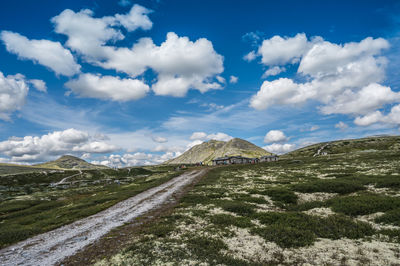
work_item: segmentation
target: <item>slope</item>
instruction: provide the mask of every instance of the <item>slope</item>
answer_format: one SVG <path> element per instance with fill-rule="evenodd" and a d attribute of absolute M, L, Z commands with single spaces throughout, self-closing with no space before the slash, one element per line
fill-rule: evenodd
<path fill-rule="evenodd" d="M 247 157 L 258 157 L 271 154 L 263 149 L 245 140 L 237 138 L 235 138 L 227 142 L 212 140 L 203 143 L 195 146 L 190 149 L 183 154 L 178 157 L 173 159 L 166 162 L 166 164 L 191 164 L 195 163 L 202 162 L 206 164 L 210 163 L 213 159 L 227 155 L 231 156 L 236 155 Z"/>

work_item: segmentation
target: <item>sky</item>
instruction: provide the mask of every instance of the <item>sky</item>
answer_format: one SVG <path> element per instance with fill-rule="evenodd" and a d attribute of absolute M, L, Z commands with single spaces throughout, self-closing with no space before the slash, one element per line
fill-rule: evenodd
<path fill-rule="evenodd" d="M 227 141 L 235 137 L 247 140 L 271 152 L 281 154 L 318 142 L 385 134 L 399 135 L 400 115 L 400 33 L 400 3 L 396 1 L 174 1 L 161 0 L 135 1 L 128 0 L 106 1 L 83 0 L 79 1 L 17 0 L 2 3 L 0 11 L 0 162 L 7 163 L 34 164 L 54 159 L 64 154 L 71 154 L 91 162 L 116 167 L 157 164 L 178 156 L 193 146 L 212 139 Z"/>

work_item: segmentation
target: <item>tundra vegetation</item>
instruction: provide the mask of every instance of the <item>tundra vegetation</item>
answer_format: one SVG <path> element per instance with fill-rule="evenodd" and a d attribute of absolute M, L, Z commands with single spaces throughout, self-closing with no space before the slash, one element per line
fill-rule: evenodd
<path fill-rule="evenodd" d="M 326 156 L 313 156 L 324 143 L 303 149 L 284 156 L 277 162 L 252 165 L 231 165 L 214 168 L 186 194 L 172 211 L 162 216 L 156 221 L 143 226 L 139 232 L 135 233 L 127 247 L 114 254 L 110 254 L 93 262 L 99 265 L 274 265 L 314 264 L 319 265 L 399 265 L 400 257 L 400 137 L 375 137 L 365 139 L 335 142 L 326 146 Z"/>
<path fill-rule="evenodd" d="M 109 207 L 120 201 L 133 196 L 148 189 L 160 185 L 181 173 L 174 171 L 172 166 L 158 167 L 140 167 L 119 169 L 115 170 L 108 168 L 85 170 L 61 170 L 5 165 L 0 165 L 0 249 L 13 243 L 56 228 L 96 213 Z"/>

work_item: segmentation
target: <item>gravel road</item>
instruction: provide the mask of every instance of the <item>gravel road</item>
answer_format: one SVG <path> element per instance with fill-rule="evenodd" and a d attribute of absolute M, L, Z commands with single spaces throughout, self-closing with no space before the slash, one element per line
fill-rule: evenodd
<path fill-rule="evenodd" d="M 122 201 L 107 209 L 96 214 L 48 232 L 41 234 L 0 250 L 0 265 L 53 265 L 72 255 L 81 249 L 97 240 L 114 228 L 118 227 L 148 212 L 153 210 L 172 199 L 172 195 L 185 187 L 194 181 L 196 177 L 205 173 L 205 170 L 197 170 L 182 174 L 159 186 L 148 190 L 126 200 Z"/>

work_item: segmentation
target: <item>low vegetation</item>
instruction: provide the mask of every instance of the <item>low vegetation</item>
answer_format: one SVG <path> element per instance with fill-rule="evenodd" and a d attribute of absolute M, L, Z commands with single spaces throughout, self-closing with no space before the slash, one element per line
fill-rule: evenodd
<path fill-rule="evenodd" d="M 109 169 L 98 169 L 78 171 L 78 170 L 24 173 L 0 176 L 0 196 L 2 200 L 0 204 L 0 248 L 40 233 L 42 233 L 91 215 L 107 208 L 122 200 L 129 198 L 152 187 L 160 185 L 180 173 L 167 168 L 160 168 L 151 170 L 138 167 L 134 168 L 117 170 Z M 65 182 L 59 183 L 63 178 Z"/>
<path fill-rule="evenodd" d="M 190 191 L 181 200 L 171 213 L 165 215 L 150 225 L 145 226 L 132 238 L 128 247 L 116 254 L 96 261 L 96 265 L 151 265 L 155 264 L 190 265 L 292 265 L 297 264 L 336 265 L 341 264 L 348 265 L 395 265 L 400 260 L 400 151 L 393 147 L 400 139 L 386 138 L 370 138 L 360 141 L 342 141 L 331 146 L 330 151 L 336 154 L 312 157 L 319 145 L 284 157 L 279 162 L 250 165 L 234 165 L 215 168 Z M 387 148 L 378 149 L 381 145 Z"/>

